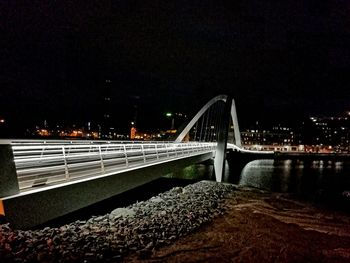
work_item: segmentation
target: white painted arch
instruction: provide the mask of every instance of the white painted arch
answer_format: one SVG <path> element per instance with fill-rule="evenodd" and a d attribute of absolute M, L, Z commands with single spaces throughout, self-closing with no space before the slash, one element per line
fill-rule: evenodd
<path fill-rule="evenodd" d="M 219 101 L 222 101 L 226 103 L 228 96 L 226 95 L 218 95 L 205 104 L 189 123 L 187 125 L 183 130 L 178 136 L 175 141 L 176 142 L 181 142 L 193 127 L 196 123 L 210 107 L 214 104 Z M 240 148 L 242 147 L 241 142 L 241 137 L 239 128 L 238 123 L 236 108 L 234 99 L 232 99 L 231 113 L 231 117 L 233 122 L 234 130 L 235 145 Z"/>

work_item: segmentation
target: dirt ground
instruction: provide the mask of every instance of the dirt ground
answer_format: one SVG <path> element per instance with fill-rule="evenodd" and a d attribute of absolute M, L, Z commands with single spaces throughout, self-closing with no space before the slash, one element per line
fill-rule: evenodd
<path fill-rule="evenodd" d="M 202 226 L 194 232 L 177 240 L 171 245 L 153 250 L 153 254 L 145 258 L 138 255 L 131 255 L 125 258 L 125 262 L 257 262 L 350 262 L 350 214 L 343 213 L 314 207 L 307 203 L 298 201 L 285 194 L 266 193 L 246 188 L 236 192 L 226 200 L 225 204 L 227 211 L 223 216 L 215 218 L 212 222 Z"/>

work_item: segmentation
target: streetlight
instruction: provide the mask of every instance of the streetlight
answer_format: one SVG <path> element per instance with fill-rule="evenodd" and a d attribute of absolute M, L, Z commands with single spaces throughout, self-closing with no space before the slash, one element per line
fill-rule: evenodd
<path fill-rule="evenodd" d="M 172 117 L 171 130 L 175 129 L 174 128 L 174 117 L 172 113 L 171 112 L 167 112 L 166 115 L 166 116 L 170 118 L 171 117 Z"/>

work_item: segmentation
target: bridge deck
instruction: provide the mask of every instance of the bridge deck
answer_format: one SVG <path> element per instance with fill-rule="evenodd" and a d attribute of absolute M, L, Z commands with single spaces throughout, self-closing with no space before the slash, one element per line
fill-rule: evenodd
<path fill-rule="evenodd" d="M 5 217 L 16 227 L 25 228 L 34 226 L 105 199 L 136 187 L 197 162 L 201 162 L 214 157 L 215 151 L 215 143 L 172 143 L 168 142 L 148 143 L 100 143 L 92 144 L 84 143 L 80 144 L 75 142 L 70 144 L 20 142 L 12 144 L 14 161 L 16 168 L 19 191 L 15 194 L 4 196 L 0 200 L 4 208 Z"/>
<path fill-rule="evenodd" d="M 175 158 L 194 155 L 215 150 L 215 143 L 182 143 L 160 142 L 135 143 L 127 142 L 97 143 L 93 141 L 87 142 L 59 143 L 55 141 L 51 141 L 43 143 L 35 142 L 19 141 L 21 142 L 13 142 L 12 146 L 17 174 L 19 188 L 21 192 L 29 190 L 33 188 L 44 187 L 65 183 L 73 181 L 111 174 L 132 168 L 141 167 L 147 164 L 153 164 Z"/>

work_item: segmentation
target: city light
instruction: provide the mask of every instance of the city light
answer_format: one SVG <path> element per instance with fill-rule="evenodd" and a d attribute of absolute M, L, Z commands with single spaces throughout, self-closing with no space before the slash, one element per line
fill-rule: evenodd
<path fill-rule="evenodd" d="M 4 119 L 0 119 L 0 123 L 4 123 L 6 121 Z"/>
<path fill-rule="evenodd" d="M 167 117 L 171 117 L 172 115 L 173 114 L 169 112 L 167 113 L 166 114 Z"/>

